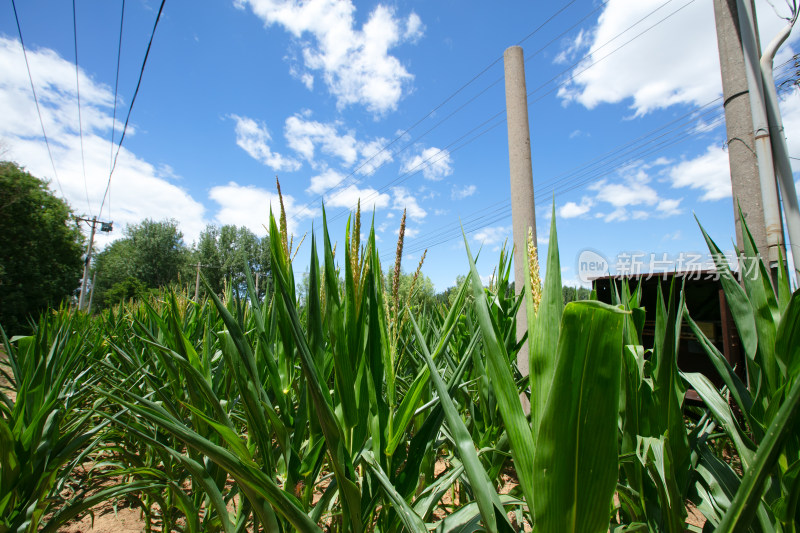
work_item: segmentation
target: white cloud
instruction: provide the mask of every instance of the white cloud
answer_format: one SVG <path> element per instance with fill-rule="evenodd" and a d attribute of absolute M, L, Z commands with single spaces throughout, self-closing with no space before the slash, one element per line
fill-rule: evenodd
<path fill-rule="evenodd" d="M 486 227 L 473 234 L 473 239 L 477 242 L 483 245 L 490 245 L 503 242 L 511 237 L 511 227 L 501 226 L 496 226 L 494 227 Z"/>
<path fill-rule="evenodd" d="M 634 162 L 620 172 L 621 180 L 614 182 L 604 179 L 590 186 L 589 189 L 597 192 L 596 196 L 592 199 L 584 197 L 581 205 L 575 205 L 566 210 L 568 214 L 582 215 L 589 211 L 587 207 L 593 207 L 598 202 L 607 203 L 613 208 L 611 212 L 597 212 L 594 216 L 609 222 L 630 220 L 644 220 L 653 217 L 662 218 L 677 215 L 684 211 L 679 207 L 683 199 L 664 198 L 649 184 L 651 180 L 648 172 L 655 167 L 662 167 L 670 162 L 666 159 L 660 158 L 651 163 Z M 663 169 L 659 172 L 669 172 Z"/>
<path fill-rule="evenodd" d="M 370 141 L 359 141 L 352 132 L 340 132 L 341 124 L 337 122 L 331 123 L 326 123 L 310 120 L 310 111 L 287 118 L 285 125 L 285 137 L 290 148 L 297 152 L 315 167 L 319 165 L 315 162 L 316 150 L 318 146 L 322 153 L 339 158 L 348 167 L 358 161 L 357 173 L 364 175 L 371 175 L 382 165 L 393 160 L 392 153 L 384 148 L 387 144 L 387 139 L 381 138 Z"/>
<path fill-rule="evenodd" d="M 420 220 L 427 216 L 427 212 L 421 207 L 419 205 L 415 197 L 408 192 L 408 190 L 402 187 L 392 187 L 393 199 L 393 209 L 400 211 L 407 210 L 407 215 L 413 219 Z"/>
<path fill-rule="evenodd" d="M 678 163 L 670 169 L 668 174 L 674 188 L 687 187 L 703 191 L 700 201 L 709 201 L 727 198 L 731 196 L 731 184 L 728 154 L 721 146 L 713 145 L 708 147 L 705 153 L 695 158 Z"/>
<path fill-rule="evenodd" d="M 349 185 L 346 187 L 341 188 L 325 196 L 325 205 L 332 207 L 343 207 L 349 209 L 355 210 L 360 199 L 362 213 L 387 207 L 390 201 L 390 196 L 384 193 L 380 193 L 376 190 L 372 188 L 359 189 L 354 185 Z"/>
<path fill-rule="evenodd" d="M 663 199 L 658 202 L 656 207 L 657 211 L 665 216 L 670 216 L 679 214 L 683 212 L 683 210 L 679 206 L 682 200 L 683 199 Z"/>
<path fill-rule="evenodd" d="M 566 101 L 576 101 L 590 109 L 602 103 L 618 103 L 630 99 L 630 106 L 637 116 L 676 104 L 703 105 L 721 94 L 718 51 L 712 2 L 664 3 L 660 0 L 642 0 L 635 2 L 624 0 L 609 0 L 589 36 L 581 32 L 558 57 L 565 57 L 579 49 L 590 55 L 573 70 L 574 79 L 559 90 L 559 95 Z M 761 39 L 769 42 L 785 22 L 774 14 L 767 0 L 756 1 Z M 636 37 L 629 45 L 621 46 Z"/>
<path fill-rule="evenodd" d="M 336 171 L 329 169 L 327 169 L 320 174 L 311 178 L 310 186 L 306 190 L 307 192 L 313 194 L 321 194 L 334 188 L 342 183 L 346 177 L 346 176 Z"/>
<path fill-rule="evenodd" d="M 586 49 L 588 36 L 587 32 L 585 30 L 581 29 L 576 37 L 570 41 L 567 42 L 566 48 L 556 55 L 553 61 L 557 64 L 563 64 L 574 61 L 580 53 Z"/>
<path fill-rule="evenodd" d="M 420 18 L 417 14 L 412 12 L 409 16 L 406 22 L 406 26 L 404 36 L 405 39 L 415 43 L 424 33 L 425 27 Z"/>
<path fill-rule="evenodd" d="M 452 162 L 449 151 L 434 147 L 430 147 L 421 150 L 417 153 L 405 159 L 401 168 L 402 173 L 416 172 L 421 170 L 424 178 L 433 181 L 439 181 L 453 173 Z"/>
<path fill-rule="evenodd" d="M 315 146 L 319 145 L 324 153 L 340 158 L 347 165 L 352 164 L 358 156 L 355 137 L 351 134 L 338 135 L 337 124 L 326 124 L 310 120 L 306 120 L 300 116 L 296 115 L 286 119 L 285 130 L 285 137 L 290 147 L 299 153 L 307 160 L 313 161 L 315 153 Z"/>
<path fill-rule="evenodd" d="M 217 223 L 221 225 L 228 224 L 239 226 L 245 226 L 256 234 L 262 236 L 266 234 L 265 226 L 268 228 L 270 208 L 277 220 L 280 214 L 280 200 L 277 193 L 253 186 L 244 186 L 232 181 L 226 185 L 213 187 L 208 196 L 221 206 L 215 217 Z M 286 213 L 288 229 L 291 234 L 297 235 L 297 225 L 299 220 L 316 216 L 316 211 L 298 204 L 292 196 L 283 194 L 283 202 Z"/>
<path fill-rule="evenodd" d="M 294 36 L 301 51 L 305 67 L 310 71 L 320 71 L 329 91 L 335 96 L 340 107 L 356 104 L 363 105 L 372 112 L 381 114 L 394 110 L 414 77 L 390 51 L 404 42 L 413 42 L 420 38 L 423 30 L 421 19 L 414 13 L 403 19 L 397 17 L 392 8 L 380 4 L 376 6 L 360 29 L 356 28 L 354 4 L 349 0 L 235 0 L 235 5 L 242 8 L 248 6 L 267 26 L 278 24 Z"/>
<path fill-rule="evenodd" d="M 97 83 L 81 69 L 80 73 L 84 152 L 86 168 L 85 179 L 82 164 L 75 89 L 75 65 L 48 49 L 28 50 L 28 56 L 57 173 L 55 178 L 42 134 L 19 41 L 0 37 L 0 106 L 3 118 L 0 122 L 0 135 L 8 151 L 5 156 L 23 166 L 34 175 L 51 181 L 51 188 L 66 199 L 77 213 L 96 214 L 102 201 L 110 170 L 110 130 L 112 123 L 113 93 L 107 86 Z M 205 226 L 204 207 L 185 190 L 173 183 L 176 178 L 173 170 L 165 163 L 154 165 L 122 147 L 101 218 L 115 222 L 115 231 L 109 234 L 97 234 L 95 242 L 100 248 L 122 235 L 121 229 L 127 224 L 139 223 L 146 218 L 157 220 L 176 218 L 187 242 L 195 240 Z M 126 136 L 134 135 L 135 129 L 129 125 Z"/>
<path fill-rule="evenodd" d="M 388 146 L 388 140 L 384 138 L 379 138 L 369 142 L 359 144 L 359 151 L 363 159 L 358 164 L 358 173 L 369 176 L 373 174 L 379 168 L 385 164 L 393 161 L 393 156 L 391 151 L 385 148 Z"/>
<path fill-rule="evenodd" d="M 272 151 L 268 143 L 271 137 L 265 125 L 261 124 L 250 118 L 232 115 L 229 117 L 235 120 L 236 144 L 245 151 L 253 158 L 277 171 L 297 171 L 301 166 L 300 162 Z"/>
<path fill-rule="evenodd" d="M 566 203 L 558 209 L 558 215 L 565 219 L 578 217 L 585 214 L 590 210 L 594 203 L 592 199 L 588 197 L 583 197 L 580 204 L 571 201 Z"/>
<path fill-rule="evenodd" d="M 658 200 L 658 194 L 653 188 L 646 184 L 648 180 L 639 175 L 639 179 L 628 179 L 621 183 L 610 183 L 606 180 L 602 180 L 590 186 L 589 188 L 598 192 L 597 199 L 610 204 L 615 207 L 621 207 L 633 205 L 654 205 Z"/>
<path fill-rule="evenodd" d="M 467 185 L 460 187 L 454 185 L 451 190 L 451 199 L 456 200 L 460 200 L 471 196 L 475 193 L 477 189 L 475 185 Z"/>

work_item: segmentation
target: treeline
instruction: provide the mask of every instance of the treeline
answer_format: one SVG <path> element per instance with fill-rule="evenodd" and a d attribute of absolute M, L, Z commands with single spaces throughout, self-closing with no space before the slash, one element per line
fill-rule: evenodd
<path fill-rule="evenodd" d="M 138 224 L 126 226 L 123 238 L 115 241 L 96 256 L 93 267 L 95 278 L 93 305 L 107 307 L 128 299 L 142 297 L 152 290 L 173 285 L 194 291 L 198 266 L 210 289 L 219 295 L 229 286 L 237 296 L 243 296 L 246 290 L 246 267 L 259 279 L 258 288 L 261 299 L 270 289 L 269 268 L 269 237 L 261 238 L 245 227 L 208 225 L 193 246 L 186 245 L 176 219 L 156 221 L 148 219 Z M 201 282 L 200 294 L 205 296 L 206 286 Z"/>

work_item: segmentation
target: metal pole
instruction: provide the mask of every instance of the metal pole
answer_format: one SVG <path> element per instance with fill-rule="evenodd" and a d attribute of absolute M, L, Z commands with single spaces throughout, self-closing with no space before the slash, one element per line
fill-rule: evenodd
<path fill-rule="evenodd" d="M 760 64 L 766 99 L 766 108 L 770 129 L 772 144 L 773 155 L 779 180 L 780 189 L 789 240 L 789 244 L 792 254 L 796 285 L 800 285 L 800 209 L 791 166 L 785 134 L 780 112 L 773 74 L 773 63 L 774 55 L 790 34 L 796 21 L 797 12 L 794 17 L 772 41 L 764 52 L 761 59 Z"/>
<path fill-rule="evenodd" d="M 195 289 L 194 300 L 196 303 L 198 300 L 199 294 L 200 274 L 200 270 L 201 264 L 198 262 L 197 266 L 196 283 Z"/>
<path fill-rule="evenodd" d="M 751 0 L 737 0 L 740 34 L 744 56 L 744 64 L 750 96 L 750 102 L 753 124 L 755 147 L 758 163 L 760 187 L 762 195 L 768 252 L 763 258 L 774 275 L 783 241 L 783 230 L 778 199 L 778 194 L 770 142 L 770 131 L 766 112 L 762 77 L 759 59 L 760 55 L 754 14 Z"/>
<path fill-rule="evenodd" d="M 737 247 L 743 249 L 743 240 L 739 209 L 739 205 L 759 251 L 764 257 L 768 257 L 768 249 L 762 199 L 754 141 L 753 124 L 747 80 L 744 70 L 744 58 L 739 35 L 739 21 L 736 0 L 713 0 L 719 52 L 727 136 L 727 146 L 730 166 Z"/>
<path fill-rule="evenodd" d="M 93 273 L 92 282 L 92 286 L 91 290 L 87 309 L 87 314 L 91 314 L 92 305 L 94 292 L 95 292 L 95 284 L 96 276 L 97 272 L 96 271 Z"/>
<path fill-rule="evenodd" d="M 536 229 L 529 126 L 523 50 L 518 46 L 512 46 L 504 51 L 506 101 L 509 155 L 512 219 L 514 254 L 515 293 L 519 296 L 525 285 L 526 245 L 529 228 L 532 230 L 534 246 L 536 246 Z M 527 331 L 526 307 L 521 305 L 516 317 L 516 335 L 518 342 Z M 518 368 L 523 375 L 527 375 L 529 370 L 529 357 L 526 343 L 519 352 L 518 361 Z"/>
<path fill-rule="evenodd" d="M 97 218 L 95 216 L 91 222 L 91 232 L 85 260 L 81 289 L 78 306 L 78 310 L 82 310 L 88 281 L 88 276 L 92 253 L 93 241 L 95 235 Z"/>

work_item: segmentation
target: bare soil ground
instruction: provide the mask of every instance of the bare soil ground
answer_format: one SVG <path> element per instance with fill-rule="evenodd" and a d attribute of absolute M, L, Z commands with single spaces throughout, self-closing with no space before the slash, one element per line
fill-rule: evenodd
<path fill-rule="evenodd" d="M 64 533 L 137 533 L 145 530 L 145 524 L 139 509 L 120 507 L 115 511 L 110 502 L 106 502 L 94 508 L 94 520 L 91 515 L 84 516 L 81 520 L 72 522 L 58 531 Z"/>

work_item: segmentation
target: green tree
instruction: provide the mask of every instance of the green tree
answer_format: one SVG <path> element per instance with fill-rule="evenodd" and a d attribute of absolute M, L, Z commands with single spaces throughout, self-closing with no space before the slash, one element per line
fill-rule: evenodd
<path fill-rule="evenodd" d="M 591 293 L 590 289 L 578 286 L 576 287 L 566 286 L 562 286 L 562 293 L 564 305 L 573 301 L 588 300 L 590 297 Z"/>
<path fill-rule="evenodd" d="M 57 305 L 65 298 L 71 295 L 79 285 L 83 262 L 82 258 L 84 239 L 80 229 L 72 222 L 73 214 L 68 204 L 54 195 L 48 188 L 47 183 L 33 176 L 13 162 L 0 162 L 0 323 L 10 335 L 27 331 L 27 320 L 48 307 Z"/>
<path fill-rule="evenodd" d="M 178 228 L 178 222 L 173 219 L 158 222 L 148 219 L 141 223 L 126 227 L 126 235 L 130 240 L 134 250 L 132 265 L 134 276 L 150 288 L 163 287 L 177 281 L 181 272 L 185 270 L 189 259 L 188 250 L 183 240 L 183 235 Z"/>
<path fill-rule="evenodd" d="M 400 302 L 407 303 L 413 309 L 420 312 L 423 308 L 430 309 L 436 304 L 437 300 L 434 285 L 430 278 L 420 272 L 414 285 L 414 291 L 409 301 L 409 294 L 414 278 L 414 274 L 402 272 L 401 271 L 398 292 Z M 391 273 L 384 278 L 387 280 L 387 291 L 391 292 L 391 282 L 393 274 Z"/>
<path fill-rule="evenodd" d="M 190 276 L 190 253 L 184 242 L 176 220 L 155 221 L 148 219 L 138 224 L 126 226 L 123 238 L 114 242 L 98 255 L 94 267 L 97 274 L 94 301 L 106 306 L 116 303 L 121 299 L 141 294 L 144 289 L 164 287 Z M 132 285 L 131 279 L 138 280 L 139 284 Z"/>
<path fill-rule="evenodd" d="M 225 225 L 221 227 L 209 225 L 201 234 L 195 249 L 194 258 L 200 262 L 203 273 L 214 293 L 220 294 L 227 282 L 240 297 L 246 293 L 246 281 L 245 264 L 254 277 L 259 273 L 259 297 L 264 297 L 270 288 L 269 275 L 270 266 L 268 237 L 260 238 L 244 226 Z"/>

